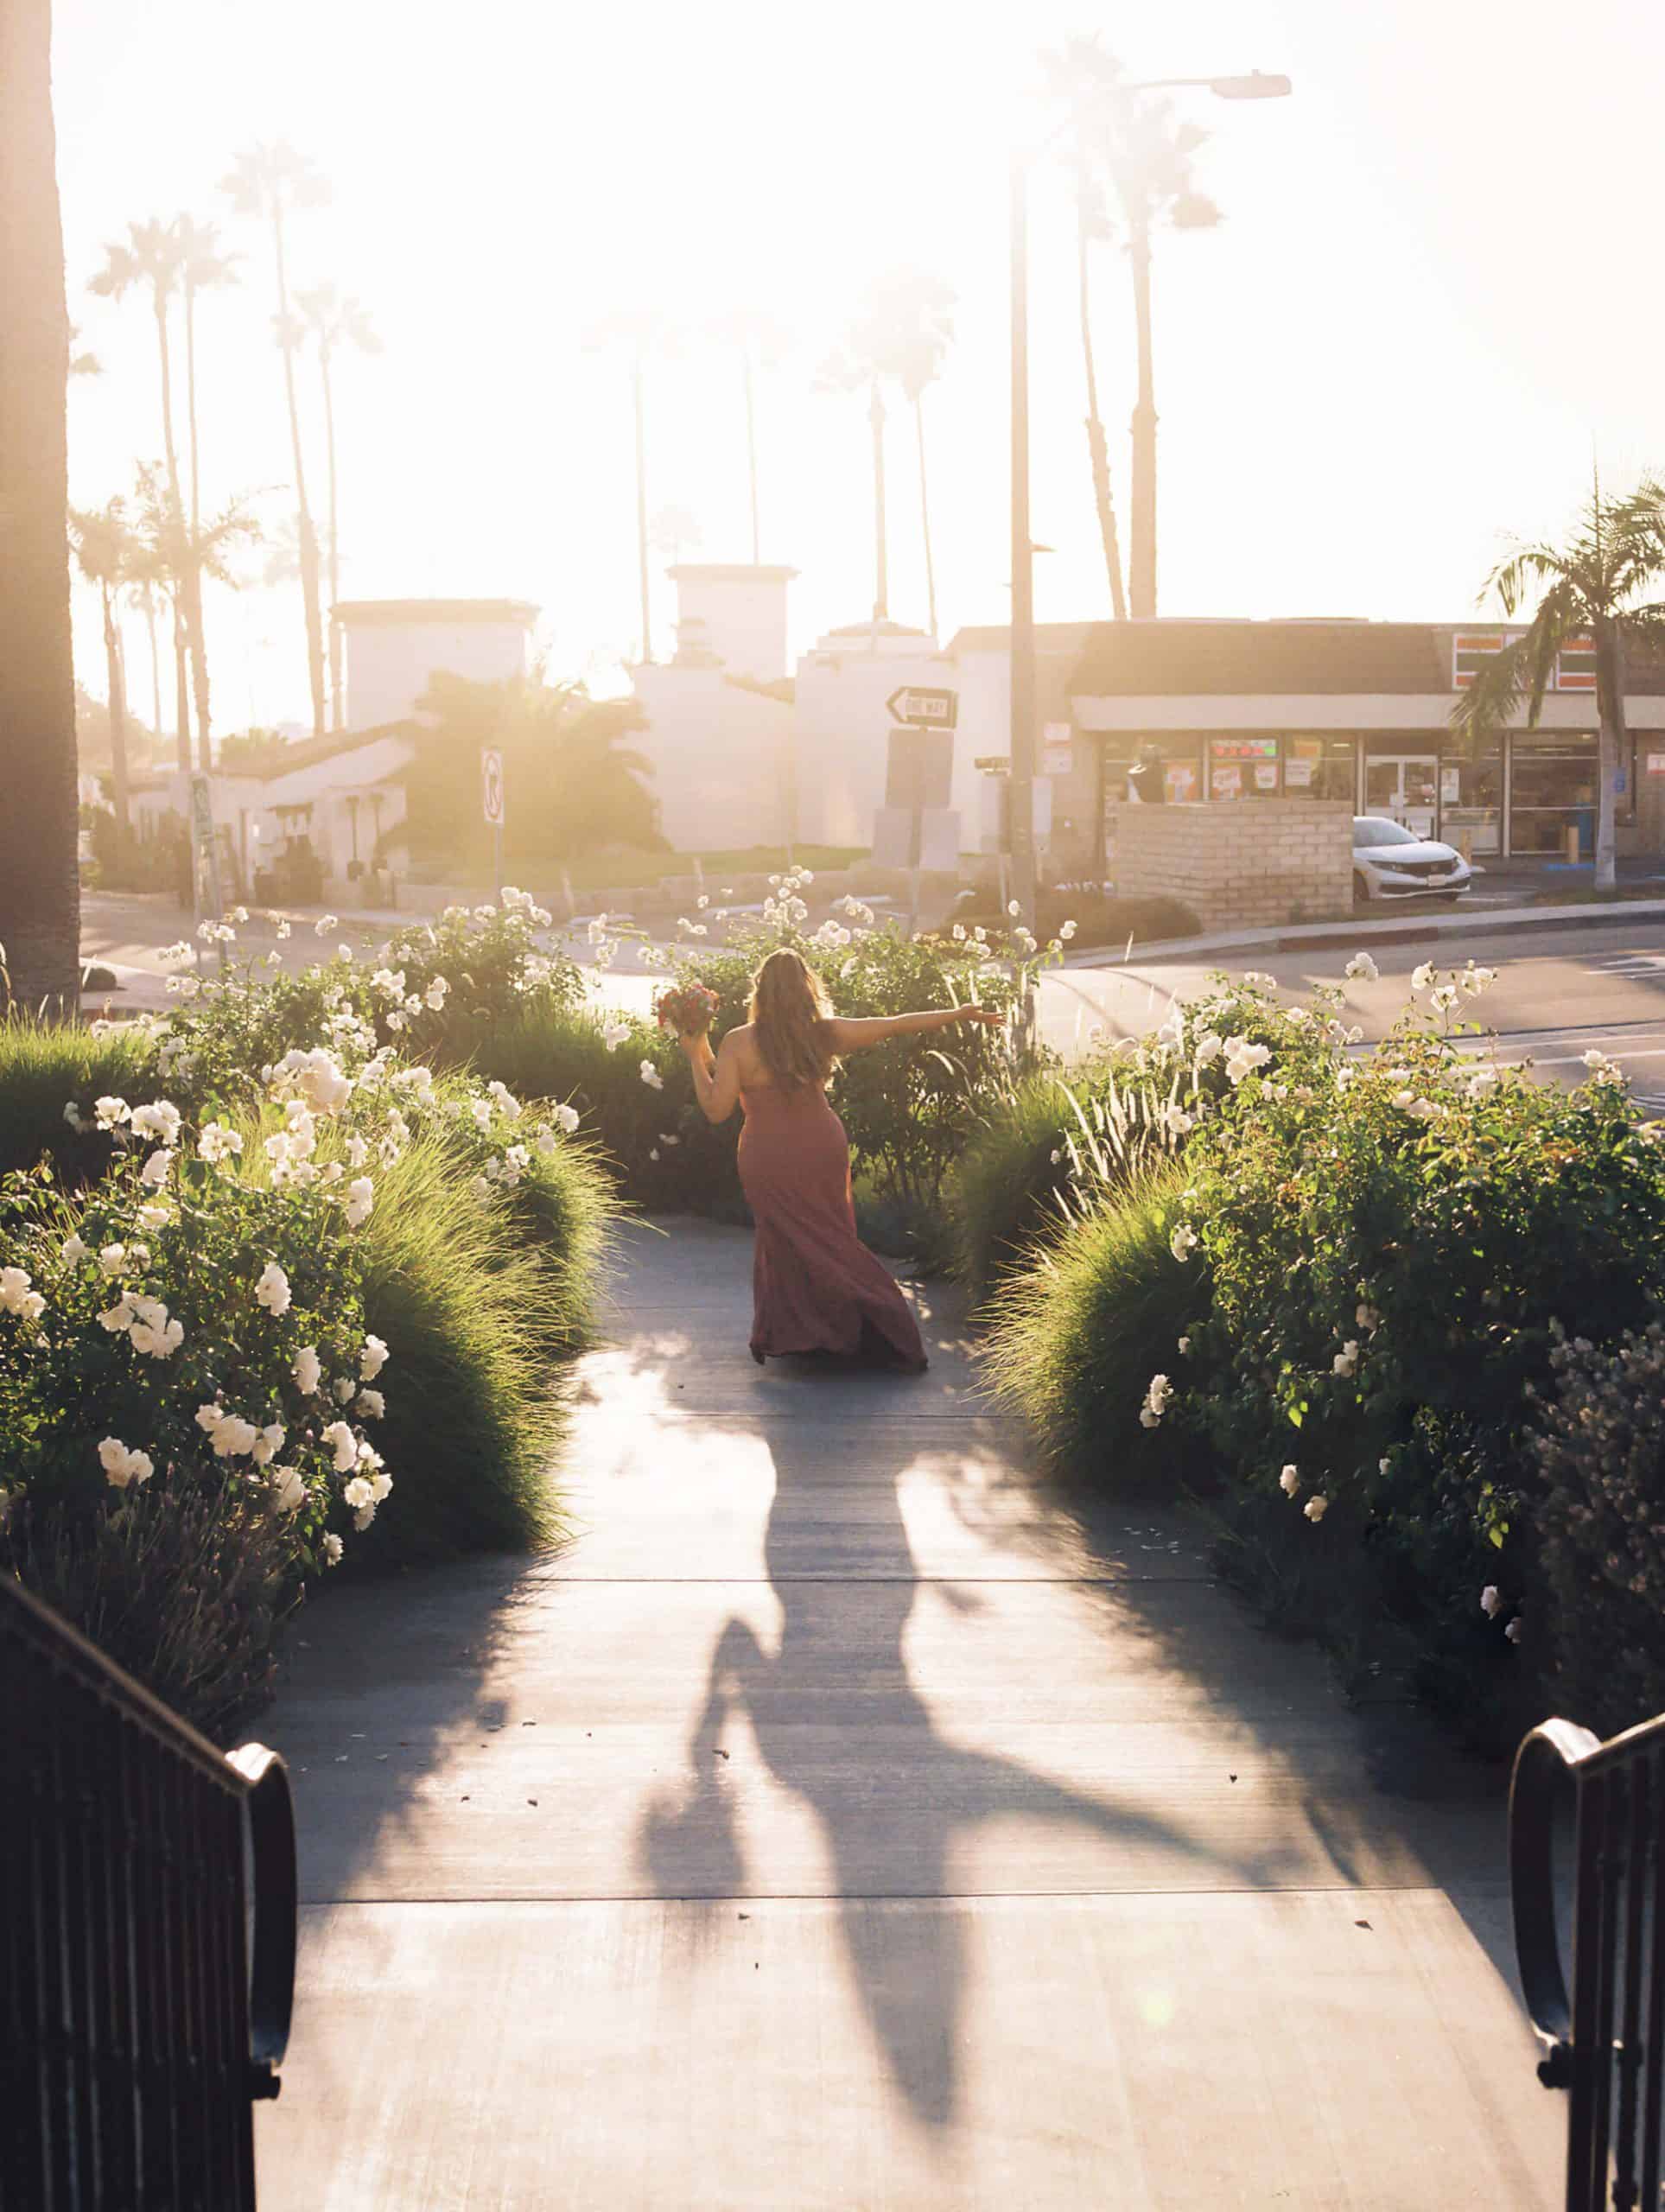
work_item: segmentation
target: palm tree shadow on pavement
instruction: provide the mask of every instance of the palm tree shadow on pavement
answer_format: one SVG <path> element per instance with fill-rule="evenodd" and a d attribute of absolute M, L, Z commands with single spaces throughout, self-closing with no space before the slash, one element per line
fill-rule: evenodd
<path fill-rule="evenodd" d="M 868 1465 L 872 1513 L 862 1515 L 863 1572 L 859 1580 L 814 1580 L 809 1549 L 826 1510 L 818 1497 L 836 1463 L 808 1420 L 771 1438 L 777 1478 L 764 1547 L 770 1582 L 783 1614 L 778 1643 L 771 1650 L 747 1621 L 731 1617 L 712 1650 L 705 1699 L 690 1738 L 686 1783 L 648 1804 L 639 1827 L 639 1861 L 658 1895 L 668 1897 L 747 1895 L 747 1870 L 717 1751 L 726 1721 L 744 1715 L 772 1778 L 809 1806 L 825 1836 L 854 1985 L 887 2069 L 919 2121 L 941 2129 L 956 2119 L 969 1973 L 967 1914 L 953 1907 L 952 1859 L 969 1832 L 990 1819 L 1079 1824 L 1096 1832 L 1110 1851 L 1119 1844 L 1217 1859 L 1219 1855 L 1166 1821 L 1075 1790 L 1010 1758 L 966 1747 L 943 1736 L 910 1675 L 903 1642 L 921 1586 L 901 1513 L 897 1484 L 915 1455 L 908 1444 L 864 1434 L 864 1449 L 889 1454 L 889 1466 Z M 1236 1870 L 1244 1883 L 1263 1882 L 1270 1867 L 1263 1857 Z M 877 1900 L 918 1900 L 918 1910 L 874 1910 Z M 956 1611 L 977 1611 L 950 1584 L 943 1587 Z M 766 1870 L 758 1870 L 749 1893 L 767 1894 Z"/>

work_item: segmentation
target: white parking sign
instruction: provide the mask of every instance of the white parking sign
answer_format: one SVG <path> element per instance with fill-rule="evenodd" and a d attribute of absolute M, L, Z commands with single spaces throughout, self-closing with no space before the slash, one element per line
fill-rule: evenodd
<path fill-rule="evenodd" d="M 504 789 L 502 753 L 498 748 L 483 748 L 481 755 L 483 817 L 487 825 L 500 825 L 504 818 Z"/>

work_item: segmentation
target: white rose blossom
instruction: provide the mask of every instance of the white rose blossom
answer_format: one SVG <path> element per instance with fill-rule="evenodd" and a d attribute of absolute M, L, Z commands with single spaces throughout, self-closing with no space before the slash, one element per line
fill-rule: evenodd
<path fill-rule="evenodd" d="M 332 1449 L 334 1469 L 339 1473 L 349 1473 L 358 1465 L 358 1440 L 350 1426 L 344 1421 L 337 1420 L 322 1430 L 321 1441 Z M 356 1502 L 351 1498 L 349 1484 L 349 1503 Z"/>
<path fill-rule="evenodd" d="M 372 1381 L 390 1357 L 389 1347 L 377 1334 L 368 1334 L 360 1355 L 359 1373 L 361 1380 L 367 1382 Z"/>
<path fill-rule="evenodd" d="M 1349 981 L 1376 981 L 1380 972 L 1376 961 L 1366 952 L 1361 951 L 1349 960 L 1344 971 Z"/>
<path fill-rule="evenodd" d="M 651 1089 L 663 1091 L 664 1081 L 658 1070 L 651 1060 L 644 1059 L 640 1064 L 640 1080 Z"/>
<path fill-rule="evenodd" d="M 255 1295 L 257 1302 L 263 1306 L 276 1318 L 280 1318 L 289 1310 L 292 1300 L 291 1288 L 286 1272 L 275 1262 L 268 1262 L 256 1284 Z"/>
<path fill-rule="evenodd" d="M 105 1438 L 99 1446 L 99 1456 L 110 1485 L 119 1490 L 143 1484 L 154 1474 L 154 1465 L 149 1455 L 139 1450 L 131 1449 L 114 1436 Z"/>
<path fill-rule="evenodd" d="M 292 1363 L 291 1372 L 297 1387 L 304 1395 L 316 1395 L 321 1381 L 321 1363 L 315 1347 L 308 1345 L 299 1349 Z"/>
<path fill-rule="evenodd" d="M 1323 1519 L 1328 1509 L 1329 1502 L 1327 1497 L 1320 1495 L 1309 1499 L 1303 1510 L 1306 1518 L 1316 1524 Z"/>
<path fill-rule="evenodd" d="M 1293 1463 L 1284 1465 L 1279 1478 L 1280 1487 L 1285 1495 L 1292 1498 L 1298 1493 L 1300 1487 L 1298 1471 Z"/>
<path fill-rule="evenodd" d="M 346 1199 L 345 1214 L 349 1227 L 359 1228 L 367 1220 L 373 1208 L 374 1193 L 373 1184 L 370 1177 L 360 1177 L 347 1185 Z"/>
<path fill-rule="evenodd" d="M 323 1550 L 326 1564 L 332 1567 L 340 1563 L 344 1549 L 341 1539 L 336 1534 L 329 1533 L 323 1538 Z"/>

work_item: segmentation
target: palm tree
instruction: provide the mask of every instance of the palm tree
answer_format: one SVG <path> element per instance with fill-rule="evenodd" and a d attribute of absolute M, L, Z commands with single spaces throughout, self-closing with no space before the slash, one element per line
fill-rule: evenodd
<path fill-rule="evenodd" d="M 124 670 L 115 609 L 118 597 L 128 577 L 134 542 L 127 521 L 124 502 L 118 495 L 97 512 L 69 509 L 70 541 L 81 574 L 99 593 L 102 610 L 111 748 L 111 798 L 119 836 L 124 839 L 130 829 Z"/>
<path fill-rule="evenodd" d="M 0 1012 L 11 1006 L 73 1014 L 78 1003 L 79 928 L 76 747 L 68 559 L 64 525 L 67 503 L 67 420 L 69 328 L 51 94 L 50 0 L 10 0 L 0 10 L 0 299 L 5 302 L 5 373 L 0 377 Z"/>
<path fill-rule="evenodd" d="M 119 302 L 130 289 L 148 288 L 157 334 L 163 446 L 168 491 L 184 527 L 185 507 L 174 424 L 170 321 L 171 305 L 184 280 L 185 251 L 180 218 L 166 223 L 158 219 L 129 226 L 127 243 L 106 244 L 105 264 L 88 287 L 94 293 Z M 195 658 L 196 670 L 197 739 L 199 766 L 207 767 L 209 750 L 206 657 L 201 643 L 200 581 L 185 575 L 178 579 L 175 595 L 175 654 L 182 765 L 188 766 L 187 657 Z"/>
<path fill-rule="evenodd" d="M 130 551 L 124 596 L 128 606 L 140 613 L 146 626 L 152 677 L 153 709 L 153 728 L 159 741 L 163 731 L 156 618 L 165 596 L 159 580 L 151 571 L 142 551 Z M 144 564 L 135 567 L 135 559 Z"/>
<path fill-rule="evenodd" d="M 1157 416 L 1154 404 L 1150 282 L 1153 233 L 1164 225 L 1179 230 L 1213 227 L 1223 219 L 1219 207 L 1194 187 L 1192 160 L 1209 135 L 1196 125 L 1179 122 L 1168 100 L 1129 98 L 1122 90 L 1124 68 L 1091 39 L 1077 37 L 1047 64 L 1054 89 L 1069 102 L 1077 171 L 1099 188 L 1095 197 L 1077 202 L 1078 226 L 1085 219 L 1087 236 L 1078 236 L 1078 252 L 1084 258 L 1091 236 L 1104 226 L 1103 187 L 1113 191 L 1128 239 L 1135 320 L 1138 387 L 1132 423 L 1131 544 L 1128 597 L 1134 617 L 1153 617 L 1157 610 Z M 1090 443 L 1096 410 L 1096 380 L 1090 386 Z M 1100 507 L 1102 533 L 1105 532 L 1108 467 Z M 1082 277 L 1084 319 L 1089 311 Z M 1090 346 L 1090 333 L 1084 320 L 1084 340 Z M 1107 557 L 1114 537 L 1106 533 Z"/>
<path fill-rule="evenodd" d="M 650 533 L 647 515 L 645 422 L 645 367 L 649 353 L 669 349 L 671 343 L 670 327 L 664 315 L 653 309 L 622 309 L 611 314 L 592 327 L 585 343 L 592 350 L 619 344 L 627 347 L 631 364 L 634 431 L 637 522 L 643 664 L 652 662 L 649 574 Z"/>
<path fill-rule="evenodd" d="M 142 464 L 137 472 L 133 527 L 136 543 L 131 563 L 134 574 L 148 579 L 167 591 L 175 608 L 176 646 L 180 635 L 179 613 L 187 588 L 205 578 L 236 590 L 245 581 L 229 557 L 238 546 L 258 543 L 264 534 L 245 499 L 234 499 L 218 514 L 194 529 L 178 510 L 152 464 Z M 205 646 L 199 658 L 199 768 L 206 771 L 213 762 L 203 748 L 207 728 L 208 676 Z M 188 746 L 181 741 L 181 766 L 189 766 Z"/>
<path fill-rule="evenodd" d="M 1649 480 L 1624 500 L 1605 502 L 1597 482 L 1572 537 L 1561 546 L 1516 542 L 1488 578 L 1478 603 L 1494 594 L 1507 617 L 1541 593 L 1531 623 L 1522 635 L 1490 656 L 1450 715 L 1452 728 L 1472 746 L 1498 733 L 1524 703 L 1527 728 L 1535 728 L 1561 650 L 1587 636 L 1594 643 L 1598 723 L 1598 812 L 1594 881 L 1599 890 L 1615 887 L 1614 798 L 1625 735 L 1624 698 L 1624 647 L 1629 639 L 1665 640 L 1665 604 L 1648 598 L 1665 575 L 1665 486 Z"/>
<path fill-rule="evenodd" d="M 512 856 L 568 860 L 610 842 L 656 846 L 649 761 L 624 741 L 644 723 L 643 710 L 633 698 L 594 700 L 581 683 L 550 683 L 541 665 L 524 677 L 485 683 L 437 671 L 416 708 L 428 724 L 416 734 L 417 759 L 408 773 L 410 835 L 419 849 L 455 857 L 461 823 L 477 841 L 479 752 L 486 744 L 503 748 L 506 785 L 516 795 L 505 823 Z"/>
<path fill-rule="evenodd" d="M 755 368 L 776 365 L 786 348 L 786 334 L 771 318 L 755 309 L 739 308 L 712 320 L 709 334 L 717 343 L 735 348 L 741 362 L 748 474 L 749 504 L 753 564 L 760 564 L 759 500 L 755 411 Z"/>
<path fill-rule="evenodd" d="M 180 251 L 186 351 L 187 397 L 191 483 L 190 516 L 193 531 L 200 527 L 200 474 L 194 336 L 196 298 L 202 290 L 223 288 L 237 282 L 234 267 L 242 256 L 221 251 L 217 225 L 200 222 L 187 213 L 176 217 L 174 228 Z"/>
<path fill-rule="evenodd" d="M 819 380 L 824 389 L 867 391 L 873 448 L 875 534 L 875 624 L 888 619 L 883 382 L 887 377 L 897 380 L 913 410 L 918 445 L 922 518 L 931 632 L 936 636 L 936 610 L 926 475 L 923 393 L 937 375 L 953 334 L 952 308 L 956 296 L 950 289 L 917 268 L 903 267 L 883 275 L 871 285 L 837 352 L 825 365 Z"/>
<path fill-rule="evenodd" d="M 1126 620 L 1127 606 L 1106 438 L 1099 408 L 1096 366 L 1093 335 L 1091 283 L 1092 246 L 1113 236 L 1103 182 L 1094 166 L 1091 130 L 1084 129 L 1084 91 L 1096 83 L 1103 58 L 1093 40 L 1077 37 L 1067 41 L 1062 51 L 1040 56 L 1050 96 L 1066 111 L 1075 191 L 1077 308 L 1084 359 L 1087 401 L 1086 431 L 1095 501 L 1115 620 Z"/>
<path fill-rule="evenodd" d="M 320 359 L 327 442 L 328 521 L 327 530 L 331 614 L 328 642 L 331 730 L 339 731 L 344 727 L 344 698 L 340 632 L 333 613 L 340 595 L 337 455 L 334 419 L 332 365 L 335 347 L 347 343 L 369 354 L 381 352 L 381 343 L 366 311 L 355 297 L 340 296 L 332 283 L 297 295 L 297 304 L 305 326 L 316 340 Z"/>
<path fill-rule="evenodd" d="M 295 368 L 302 327 L 290 309 L 285 257 L 285 219 L 291 211 L 322 204 L 329 198 L 329 185 L 308 159 L 282 141 L 259 145 L 240 157 L 222 186 L 238 213 L 268 221 L 271 228 L 277 301 L 275 327 L 283 357 L 300 543 L 301 572 L 315 736 L 323 736 L 326 724 L 324 652 L 320 607 L 320 562 L 318 543 L 307 496 Z"/>

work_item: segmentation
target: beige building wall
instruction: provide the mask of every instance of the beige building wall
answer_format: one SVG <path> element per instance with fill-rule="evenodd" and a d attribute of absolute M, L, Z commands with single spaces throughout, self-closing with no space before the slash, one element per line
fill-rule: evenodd
<path fill-rule="evenodd" d="M 1348 916 L 1352 910 L 1352 807 L 1347 801 L 1268 799 L 1246 806 L 1193 804 L 1153 805 L 1124 803 L 1108 810 L 1112 845 L 1109 870 L 1122 897 L 1176 897 L 1193 911 L 1204 930 L 1256 927 Z"/>

